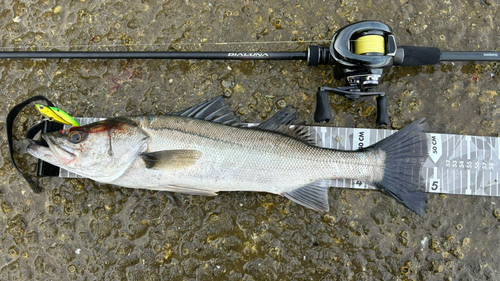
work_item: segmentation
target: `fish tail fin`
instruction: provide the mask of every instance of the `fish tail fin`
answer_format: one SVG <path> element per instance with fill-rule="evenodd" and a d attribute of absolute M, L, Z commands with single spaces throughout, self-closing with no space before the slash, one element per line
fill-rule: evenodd
<path fill-rule="evenodd" d="M 383 150 L 386 156 L 385 158 L 384 173 L 382 180 L 372 183 L 382 191 L 392 197 L 398 202 L 420 215 L 424 215 L 427 203 L 427 197 L 421 185 L 420 175 L 423 163 L 428 155 L 428 142 L 426 134 L 427 126 L 424 119 L 420 119 L 403 128 L 403 129 L 366 149 Z"/>

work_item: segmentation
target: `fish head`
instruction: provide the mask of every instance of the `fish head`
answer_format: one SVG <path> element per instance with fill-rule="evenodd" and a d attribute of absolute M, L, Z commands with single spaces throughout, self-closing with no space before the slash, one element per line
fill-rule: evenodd
<path fill-rule="evenodd" d="M 64 130 L 42 134 L 42 137 L 46 142 L 48 146 L 43 146 L 32 142 L 28 147 L 28 151 L 31 155 L 54 165 L 88 178 L 103 182 L 109 182 L 121 176 L 139 155 L 147 149 L 146 143 L 148 136 L 128 118 L 111 118 L 81 127 L 73 127 L 68 130 Z"/>

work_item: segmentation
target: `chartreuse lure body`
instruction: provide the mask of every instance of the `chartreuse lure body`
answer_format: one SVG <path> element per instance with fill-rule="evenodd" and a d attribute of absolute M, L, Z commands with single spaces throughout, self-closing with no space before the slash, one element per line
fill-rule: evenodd
<path fill-rule="evenodd" d="M 36 107 L 43 116 L 47 118 L 51 121 L 67 125 L 76 126 L 80 126 L 78 122 L 65 112 L 59 108 L 47 106 L 39 104 L 36 104 Z"/>

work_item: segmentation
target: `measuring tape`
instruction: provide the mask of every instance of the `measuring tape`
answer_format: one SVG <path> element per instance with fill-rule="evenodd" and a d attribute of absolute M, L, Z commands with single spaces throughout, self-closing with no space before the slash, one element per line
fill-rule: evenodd
<path fill-rule="evenodd" d="M 467 136 L 461 135 L 428 133 L 429 145 L 429 156 L 424 163 L 421 175 L 425 182 L 425 190 L 430 193 L 436 193 L 469 195 L 500 196 L 500 156 L 499 152 L 500 144 L 500 138 L 496 137 Z M 346 128 L 310 126 L 309 129 L 311 134 L 316 136 L 316 140 L 319 146 L 340 150 L 355 150 L 369 146 L 393 134 L 396 130 Z M 369 184 L 358 181 L 345 179 L 337 179 L 325 182 L 325 186 L 371 190 L 377 188 Z M 65 178 L 82 178 L 80 176 L 60 168 L 58 176 Z M 105 118 L 74 118 L 82 125 L 96 122 Z"/>
<path fill-rule="evenodd" d="M 436 193 L 469 195 L 500 196 L 500 156 L 499 152 L 500 138 L 446 134 L 426 133 L 429 140 L 429 157 L 425 160 L 421 174 L 425 182 L 425 190 L 430 193 Z M 343 150 L 354 150 L 371 145 L 387 137 L 396 132 L 395 130 L 368 129 L 321 127 L 310 127 L 311 132 L 315 132 L 320 145 L 327 148 Z M 373 186 L 359 181 L 338 179 L 330 181 L 329 186 L 360 189 L 377 189 Z"/>

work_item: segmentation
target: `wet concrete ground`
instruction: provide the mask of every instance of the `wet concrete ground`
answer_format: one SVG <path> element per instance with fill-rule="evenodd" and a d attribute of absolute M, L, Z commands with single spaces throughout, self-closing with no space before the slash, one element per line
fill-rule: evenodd
<path fill-rule="evenodd" d="M 221 94 L 243 121 L 263 122 L 285 104 L 296 107 L 307 124 L 313 125 L 314 94 L 318 86 L 341 86 L 333 77 L 333 67 L 308 67 L 305 62 L 262 61 L 64 60 L 0 60 L 0 138 L 0 193 L 1 209 L 0 280 L 395 280 L 495 280 L 499 279 L 500 239 L 499 198 L 474 196 L 430 195 L 426 216 L 415 215 L 380 192 L 330 189 L 330 213 L 320 213 L 306 209 L 278 196 L 246 192 L 224 193 L 215 198 L 175 194 L 180 206 L 173 206 L 163 192 L 126 189 L 82 179 L 67 180 L 47 178 L 37 180 L 45 191 L 35 195 L 10 163 L 5 130 L 6 113 L 16 104 L 34 95 L 44 95 L 73 116 L 110 116 L 170 113 Z M 399 45 L 434 46 L 444 50 L 500 50 L 500 2 L 496 0 L 474 1 L 223 1 L 132 1 L 114 2 L 85 0 L 63 1 L 7 1 L 0 1 L 0 41 L 2 50 L 160 51 L 165 50 L 196 51 L 304 51 L 309 44 L 327 44 L 337 29 L 358 20 L 379 20 L 391 25 Z M 418 118 L 427 117 L 432 132 L 488 136 L 497 136 L 500 129 L 499 115 L 500 67 L 498 63 L 446 62 L 435 66 L 392 68 L 386 72 L 379 90 L 388 92 L 392 127 L 398 129 Z M 335 115 L 330 126 L 375 128 L 375 100 L 369 99 L 352 102 L 333 96 L 329 103 Z M 22 168 L 34 175 L 37 161 L 26 153 L 23 131 L 40 117 L 33 107 L 17 118 L 15 144 Z"/>

